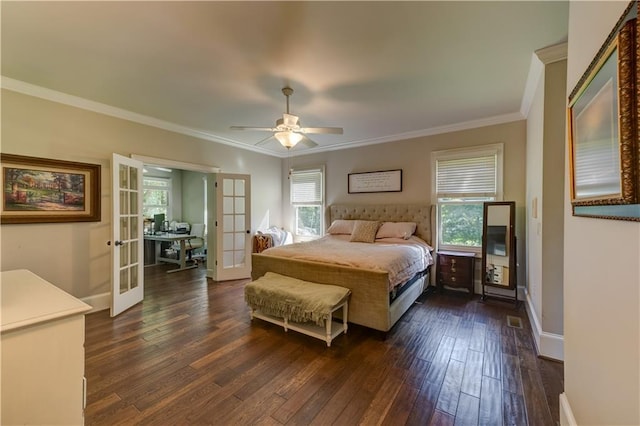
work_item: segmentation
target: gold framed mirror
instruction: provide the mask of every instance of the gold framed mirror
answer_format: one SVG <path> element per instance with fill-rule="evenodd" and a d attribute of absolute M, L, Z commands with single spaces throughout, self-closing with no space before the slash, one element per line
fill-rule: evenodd
<path fill-rule="evenodd" d="M 517 278 L 516 265 L 515 205 L 514 201 L 504 201 L 502 202 L 485 202 L 483 212 L 482 262 L 483 299 L 487 296 L 494 296 L 512 298 L 508 295 L 489 293 L 485 291 L 485 286 L 515 291 Z M 515 297 L 517 302 L 517 294 Z"/>

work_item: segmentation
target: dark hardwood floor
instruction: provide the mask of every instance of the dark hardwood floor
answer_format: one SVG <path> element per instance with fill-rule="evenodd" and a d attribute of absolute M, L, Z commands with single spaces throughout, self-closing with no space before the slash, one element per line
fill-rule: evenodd
<path fill-rule="evenodd" d="M 363 327 L 351 325 L 347 334 L 337 337 L 328 349 L 325 342 L 255 319 L 252 323 L 242 295 L 245 281 L 215 282 L 206 279 L 204 267 L 166 275 L 167 266 L 145 268 L 145 301 L 112 320 L 106 310 L 86 316 L 86 372 L 88 391 L 85 419 L 87 425 L 145 424 L 150 425 L 210 424 L 221 425 L 360 425 L 557 425 L 558 421 L 558 395 L 562 390 L 563 364 L 537 358 L 525 309 L 513 310 L 513 304 L 499 301 L 484 302 L 455 294 L 432 294 L 422 297 L 386 336 Z M 522 318 L 523 329 L 508 326 L 507 315 Z"/>

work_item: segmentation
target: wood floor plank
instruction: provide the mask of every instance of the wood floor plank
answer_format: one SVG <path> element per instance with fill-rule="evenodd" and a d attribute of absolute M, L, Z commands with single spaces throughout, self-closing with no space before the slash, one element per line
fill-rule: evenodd
<path fill-rule="evenodd" d="M 362 416 L 361 422 L 364 424 L 375 424 L 379 419 L 384 419 L 390 409 L 393 402 L 401 388 L 404 378 L 407 373 L 406 370 L 393 369 L 380 387 L 369 407 Z"/>
<path fill-rule="evenodd" d="M 517 425 L 528 424 L 525 405 L 522 395 L 516 394 L 506 391 L 503 392 L 504 409 L 504 425 Z"/>
<path fill-rule="evenodd" d="M 553 424 L 553 419 L 548 405 L 546 401 L 545 394 L 542 382 L 537 370 L 533 370 L 526 368 L 521 368 L 522 380 L 523 384 L 524 394 L 528 396 L 525 400 L 526 410 L 528 417 L 529 424 L 533 425 L 540 424 Z"/>
<path fill-rule="evenodd" d="M 473 328 L 471 340 L 469 345 L 469 349 L 479 352 L 484 352 L 484 348 L 486 331 L 486 325 L 479 322 L 475 322 Z"/>
<path fill-rule="evenodd" d="M 454 360 L 450 360 L 439 395 L 436 405 L 436 409 L 453 415 L 455 416 L 460 395 L 464 369 L 464 363 Z"/>
<path fill-rule="evenodd" d="M 500 342 L 492 338 L 486 338 L 485 344 L 483 370 L 483 375 L 501 380 L 502 374 L 502 360 L 500 346 Z"/>
<path fill-rule="evenodd" d="M 457 410 L 455 414 L 455 426 L 477 426 L 479 421 L 479 408 L 480 402 L 479 398 L 469 395 L 465 393 L 461 393 L 459 399 Z"/>
<path fill-rule="evenodd" d="M 451 355 L 455 342 L 455 338 L 448 336 L 444 336 L 438 346 L 438 349 L 432 361 L 425 380 L 438 384 L 441 384 L 444 379 Z"/>
<path fill-rule="evenodd" d="M 502 353 L 502 360 L 503 373 L 502 380 L 502 386 L 504 390 L 517 395 L 522 395 L 522 383 L 519 358 L 513 355 Z"/>
<path fill-rule="evenodd" d="M 525 309 L 502 303 L 489 303 L 445 293 L 424 294 L 386 335 L 352 324 L 348 334 L 339 336 L 328 349 L 322 341 L 261 321 L 251 319 L 243 297 L 246 280 L 215 282 L 206 277 L 206 269 L 201 267 L 174 274 L 165 273 L 173 266 L 145 267 L 145 301 L 112 319 L 106 311 L 86 315 L 85 340 L 85 373 L 88 383 L 85 425 L 189 425 L 196 424 L 281 426 L 285 424 L 339 425 L 518 424 L 529 425 L 558 424 L 550 411 L 562 388 L 563 365 L 537 358 Z M 522 317 L 523 330 L 506 326 L 506 314 Z"/>
<path fill-rule="evenodd" d="M 436 410 L 434 414 L 431 419 L 430 426 L 453 426 L 455 422 L 455 419 L 453 415 Z"/>
<path fill-rule="evenodd" d="M 501 384 L 500 380 L 483 375 L 482 379 L 479 414 L 479 423 L 483 425 L 493 425 L 497 426 L 502 425 L 503 419 L 503 406 Z"/>
<path fill-rule="evenodd" d="M 482 373 L 484 354 L 481 352 L 470 350 L 467 353 L 467 358 L 461 386 L 461 391 L 476 397 L 480 397 L 482 380 Z"/>
<path fill-rule="evenodd" d="M 406 425 L 416 426 L 429 424 L 429 423 L 435 412 L 435 406 L 440 390 L 440 385 L 438 384 L 432 383 L 425 380 L 417 395 L 412 409 L 407 418 Z"/>

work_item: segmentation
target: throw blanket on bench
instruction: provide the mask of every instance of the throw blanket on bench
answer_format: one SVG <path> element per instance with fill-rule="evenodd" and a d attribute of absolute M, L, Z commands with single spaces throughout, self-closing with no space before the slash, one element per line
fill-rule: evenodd
<path fill-rule="evenodd" d="M 319 284 L 285 276 L 268 271 L 264 276 L 246 285 L 245 290 L 245 301 L 252 309 L 259 310 L 265 314 L 285 318 L 294 322 L 302 322 L 313 321 L 318 325 L 323 326 L 335 306 L 339 304 L 349 296 L 350 290 L 339 286 Z"/>

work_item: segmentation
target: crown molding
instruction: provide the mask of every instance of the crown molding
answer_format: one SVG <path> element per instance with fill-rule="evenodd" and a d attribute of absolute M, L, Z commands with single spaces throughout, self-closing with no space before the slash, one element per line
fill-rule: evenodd
<path fill-rule="evenodd" d="M 557 44 L 536 50 L 532 55 L 530 66 L 520 111 L 523 116 L 527 118 L 532 104 L 539 81 L 544 71 L 544 66 L 567 59 L 568 46 L 567 42 Z"/>
<path fill-rule="evenodd" d="M 263 148 L 245 144 L 216 135 L 200 129 L 192 128 L 90 100 L 10 78 L 1 75 L 0 88 L 58 103 L 157 128 L 201 139 L 267 155 L 282 158 L 306 155 L 315 153 L 333 151 L 411 139 L 459 131 L 522 120 L 527 115 L 517 112 L 443 126 L 439 126 L 421 130 L 390 135 L 378 138 L 350 141 L 297 151 L 293 148 L 291 151 L 275 152 Z"/>
<path fill-rule="evenodd" d="M 225 138 L 216 135 L 200 129 L 191 128 L 167 121 L 90 100 L 21 81 L 4 76 L 1 76 L 1 88 L 27 95 L 78 108 L 102 114 L 145 125 L 213 142 L 231 146 L 238 148 L 269 155 L 273 155 L 273 153 L 265 149 L 244 144 Z"/>
<path fill-rule="evenodd" d="M 548 65 L 552 63 L 567 59 L 568 51 L 568 42 L 564 42 L 558 44 L 539 49 L 535 51 L 535 54 L 540 60 L 543 64 Z"/>

